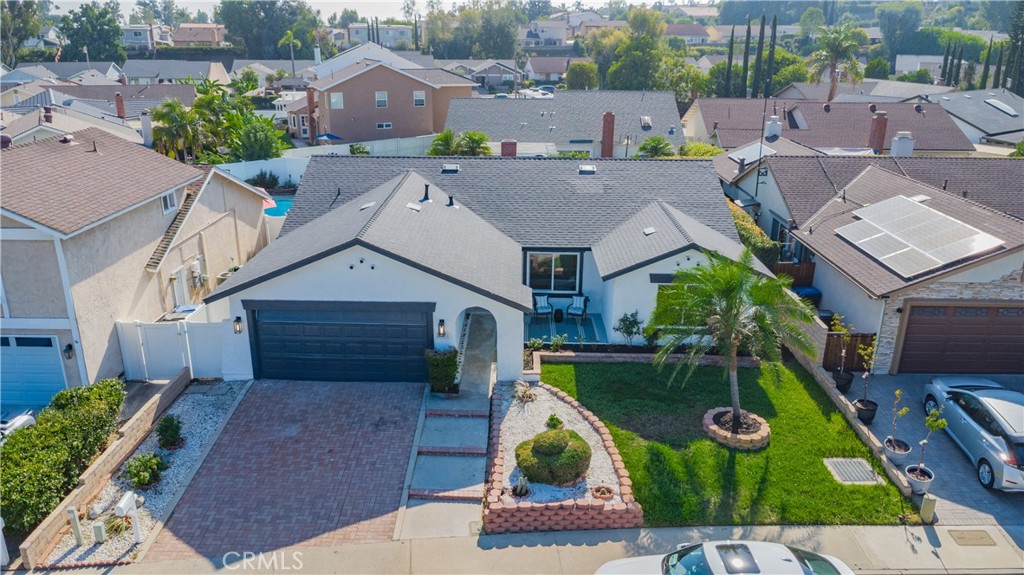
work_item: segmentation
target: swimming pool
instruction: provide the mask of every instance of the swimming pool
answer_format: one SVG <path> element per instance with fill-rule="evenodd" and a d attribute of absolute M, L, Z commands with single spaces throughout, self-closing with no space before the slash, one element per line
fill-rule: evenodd
<path fill-rule="evenodd" d="M 293 202 L 294 195 L 273 195 L 272 198 L 276 203 L 276 207 L 265 209 L 265 214 L 269 216 L 284 216 L 290 208 Z"/>

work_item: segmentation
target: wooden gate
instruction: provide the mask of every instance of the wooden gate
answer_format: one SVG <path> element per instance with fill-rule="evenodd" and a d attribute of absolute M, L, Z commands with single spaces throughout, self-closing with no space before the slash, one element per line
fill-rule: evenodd
<path fill-rule="evenodd" d="M 871 345 L 875 334 L 867 333 L 850 334 L 850 338 L 846 350 L 845 364 L 842 358 L 842 336 L 838 333 L 830 332 L 827 336 L 822 365 L 826 370 L 836 369 L 842 362 L 844 371 L 864 371 L 866 367 L 862 357 L 857 353 L 858 345 Z"/>

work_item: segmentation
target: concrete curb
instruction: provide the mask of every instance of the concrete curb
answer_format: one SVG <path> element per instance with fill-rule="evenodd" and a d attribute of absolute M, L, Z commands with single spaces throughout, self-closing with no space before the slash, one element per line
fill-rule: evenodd
<path fill-rule="evenodd" d="M 254 380 L 249 380 L 233 404 L 229 409 L 214 434 L 212 439 L 198 458 L 198 463 L 188 476 L 187 480 L 170 501 L 161 517 L 157 518 L 154 526 L 149 535 L 139 548 L 132 562 L 142 562 L 147 552 L 155 542 L 182 497 L 212 449 L 217 442 L 227 424 L 242 401 L 247 395 L 254 383 Z"/>
<path fill-rule="evenodd" d="M 430 385 L 425 385 L 416 430 L 414 436 L 405 479 L 402 490 L 400 504 L 396 516 L 395 528 L 392 536 L 392 540 L 398 540 L 403 529 L 406 511 L 409 499 L 409 494 L 414 473 L 416 461 L 419 454 L 419 446 L 425 424 L 425 420 L 427 413 L 427 407 L 431 392 Z"/>

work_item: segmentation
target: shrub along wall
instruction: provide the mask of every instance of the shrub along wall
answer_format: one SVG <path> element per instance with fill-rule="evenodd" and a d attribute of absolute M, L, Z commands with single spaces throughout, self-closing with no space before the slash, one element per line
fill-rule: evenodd
<path fill-rule="evenodd" d="M 744 246 L 748 247 L 751 251 L 766 267 L 771 268 L 778 262 L 780 255 L 779 244 L 768 237 L 749 214 L 730 201 L 729 206 L 736 225 L 738 234 Z"/>

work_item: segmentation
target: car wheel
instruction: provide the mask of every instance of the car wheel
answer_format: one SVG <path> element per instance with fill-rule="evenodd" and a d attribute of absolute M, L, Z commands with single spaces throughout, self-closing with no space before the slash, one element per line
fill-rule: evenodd
<path fill-rule="evenodd" d="M 977 473 L 978 479 L 982 486 L 988 489 L 992 489 L 994 482 L 994 472 L 990 463 L 987 460 L 983 459 L 978 463 Z"/>
<path fill-rule="evenodd" d="M 932 395 L 928 395 L 925 399 L 923 406 L 926 415 L 931 413 L 932 410 L 939 410 L 939 405 L 936 399 Z"/>

